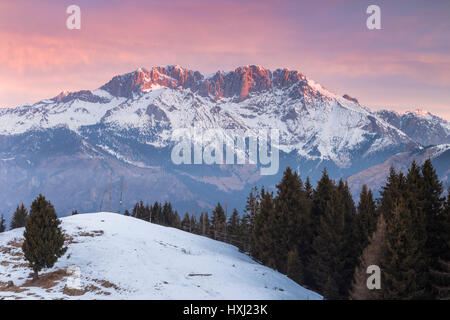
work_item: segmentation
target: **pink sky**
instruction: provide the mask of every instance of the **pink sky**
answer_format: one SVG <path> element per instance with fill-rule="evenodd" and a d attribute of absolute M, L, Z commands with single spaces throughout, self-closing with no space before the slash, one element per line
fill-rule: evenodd
<path fill-rule="evenodd" d="M 423 108 L 450 120 L 450 1 L 362 1 L 282 1 L 208 0 L 190 1 L 182 0 L 146 1 L 88 0 L 56 1 L 0 0 L 0 106 L 10 107 L 33 102 L 56 95 L 63 90 L 95 89 L 108 81 L 111 77 L 143 67 L 176 64 L 205 73 L 234 69 L 240 65 L 257 64 L 272 69 L 283 67 L 298 70 L 338 94 L 348 94 L 357 98 L 362 104 L 374 107 L 382 106 L 401 111 L 408 109 Z M 369 31 L 366 27 L 367 5 L 380 4 L 382 15 L 382 30 Z M 65 11 L 71 3 L 81 7 L 82 30 L 68 30 L 64 24 L 68 16 Z"/>

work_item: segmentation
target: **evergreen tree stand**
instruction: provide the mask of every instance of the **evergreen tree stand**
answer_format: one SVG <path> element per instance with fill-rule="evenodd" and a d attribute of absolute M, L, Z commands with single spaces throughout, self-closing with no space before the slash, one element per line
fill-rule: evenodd
<path fill-rule="evenodd" d="M 37 199 L 32 203 L 29 218 L 25 221 L 24 242 L 22 248 L 25 258 L 29 263 L 30 268 L 34 271 L 33 277 L 33 281 L 38 280 L 38 272 L 44 268 L 52 268 L 58 258 L 62 256 L 66 251 L 68 247 L 63 247 L 64 243 L 64 237 L 60 227 L 60 222 L 53 207 L 49 201 L 47 201 L 43 195 L 39 195 Z"/>

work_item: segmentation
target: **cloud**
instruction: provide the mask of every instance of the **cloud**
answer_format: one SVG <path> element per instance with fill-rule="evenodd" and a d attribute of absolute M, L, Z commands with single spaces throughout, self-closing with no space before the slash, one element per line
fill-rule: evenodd
<path fill-rule="evenodd" d="M 65 23 L 67 2 L 47 0 L 38 2 L 18 0 L 13 2 L 0 2 L 0 64 L 2 68 L 0 75 L 0 105 L 17 105 L 57 94 L 59 90 L 93 89 L 108 81 L 113 75 L 131 71 L 141 66 L 148 67 L 156 65 L 177 64 L 206 73 L 233 69 L 239 65 L 258 64 L 271 68 L 286 67 L 297 69 L 335 91 L 350 93 L 369 103 L 381 93 L 383 82 L 401 88 L 402 96 L 394 97 L 394 91 L 390 97 L 407 105 L 414 102 L 423 104 L 433 95 L 436 105 L 445 106 L 450 99 L 450 32 L 444 1 L 424 7 L 417 3 L 407 7 L 382 0 L 383 31 L 372 32 L 365 29 L 365 3 L 360 1 L 324 1 L 319 4 L 307 1 L 249 1 L 237 0 L 215 1 L 208 0 L 186 1 L 77 1 L 82 13 L 82 31 L 66 30 Z M 18 93 L 22 88 L 34 88 L 22 94 Z M 421 91 L 414 82 L 422 85 Z"/>

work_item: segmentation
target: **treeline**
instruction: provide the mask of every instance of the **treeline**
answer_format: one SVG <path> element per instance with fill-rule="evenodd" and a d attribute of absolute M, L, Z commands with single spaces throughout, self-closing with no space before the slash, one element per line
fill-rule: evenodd
<path fill-rule="evenodd" d="M 163 204 L 156 202 L 152 205 L 144 204 L 142 200 L 133 207 L 131 214 L 127 209 L 124 214 L 130 216 L 157 224 L 177 228 L 189 232 L 210 237 L 214 239 L 234 244 L 235 245 L 244 248 L 243 244 L 244 240 L 241 236 L 242 232 L 242 224 L 238 212 L 235 208 L 232 214 L 228 220 L 225 211 L 219 202 L 212 214 L 211 219 L 207 212 L 202 213 L 198 219 L 195 215 L 185 212 L 182 219 L 177 211 L 174 210 L 170 202 L 166 202 Z"/>
<path fill-rule="evenodd" d="M 25 227 L 26 222 L 28 217 L 29 217 L 29 213 L 27 208 L 23 202 L 22 204 L 18 205 L 15 211 L 14 211 L 12 219 L 10 223 L 10 228 L 9 230 Z M 0 233 L 6 231 L 6 228 L 7 229 L 3 213 L 0 216 Z M 73 211 L 71 215 L 78 214 L 78 212 L 77 211 Z"/>
<path fill-rule="evenodd" d="M 13 217 L 10 224 L 10 230 L 12 230 L 18 228 L 25 227 L 26 220 L 28 216 L 28 210 L 23 203 L 22 204 L 18 206 L 13 214 Z M 0 217 L 0 233 L 6 231 L 7 228 L 3 214 Z"/>
<path fill-rule="evenodd" d="M 275 192 L 253 189 L 248 197 L 244 213 L 240 216 L 235 208 L 229 218 L 220 203 L 215 207 L 210 220 L 209 213 L 202 213 L 199 219 L 185 212 L 182 220 L 169 203 L 146 206 L 141 202 L 132 209 L 132 216 L 163 225 L 171 226 L 233 244 L 256 260 L 288 276 L 300 284 L 320 293 L 327 299 L 450 299 L 450 229 L 449 196 L 443 197 L 443 187 L 431 163 L 428 159 L 420 168 L 414 161 L 406 175 L 391 168 L 388 178 L 379 198 L 375 200 L 371 191 L 363 185 L 358 205 L 354 203 L 347 183 L 342 180 L 336 182 L 330 179 L 325 169 L 315 189 L 307 178 L 304 183 L 297 173 L 287 168 Z M 377 265 L 381 271 L 381 289 L 369 290 L 366 283 L 368 276 L 367 267 L 371 265 Z"/>

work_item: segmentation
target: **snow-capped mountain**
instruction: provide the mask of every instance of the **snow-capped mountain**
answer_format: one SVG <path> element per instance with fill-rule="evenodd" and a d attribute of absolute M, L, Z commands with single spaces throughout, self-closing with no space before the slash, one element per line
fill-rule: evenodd
<path fill-rule="evenodd" d="M 379 113 L 373 112 L 348 95 L 338 96 L 297 71 L 282 69 L 272 71 L 259 66 L 244 66 L 230 72 L 219 71 L 214 74 L 206 75 L 177 66 L 168 66 L 149 69 L 141 68 L 133 72 L 115 77 L 95 91 L 64 92 L 53 98 L 40 101 L 35 104 L 0 110 L 0 168 L 3 178 L 0 184 L 0 210 L 9 210 L 22 201 L 30 201 L 38 192 L 44 192 L 65 215 L 73 209 L 98 211 L 105 191 L 119 193 L 120 181 L 125 180 L 128 188 L 124 205 L 129 206 L 138 200 L 157 201 L 169 200 L 180 204 L 180 209 L 206 210 L 219 201 L 230 201 L 230 206 L 242 207 L 250 186 L 263 183 L 269 188 L 277 182 L 287 164 L 299 171 L 303 178 L 308 175 L 315 181 L 325 166 L 334 178 L 349 176 L 383 161 L 396 153 L 422 149 L 421 144 Z M 256 165 L 174 165 L 169 157 L 173 145 L 172 132 L 176 129 L 193 127 L 207 129 L 213 128 L 226 134 L 228 130 L 241 130 L 255 134 L 262 129 L 278 129 L 281 137 L 277 147 L 280 151 L 280 162 L 278 175 L 262 177 Z"/>
<path fill-rule="evenodd" d="M 385 110 L 377 111 L 376 114 L 387 122 L 406 133 L 411 139 L 425 146 L 429 145 L 450 144 L 450 123 L 447 121 L 426 111 L 419 109 L 412 111 L 408 111 L 402 114 L 394 111 Z"/>
<path fill-rule="evenodd" d="M 410 142 L 406 135 L 350 99 L 337 96 L 298 72 L 278 69 L 273 72 L 258 66 L 241 67 L 232 72 L 218 72 L 212 76 L 206 77 L 199 73 L 175 66 L 153 68 L 149 71 L 144 69 L 116 77 L 96 91 L 64 92 L 52 99 L 41 101 L 31 106 L 0 110 L 0 120 L 4 124 L 0 130 L 3 135 L 20 134 L 36 128 L 43 129 L 65 126 L 79 134 L 85 126 L 100 125 L 124 131 L 136 130 L 146 143 L 161 146 L 168 146 L 171 130 L 191 127 L 254 130 L 264 128 L 275 128 L 281 130 L 281 149 L 286 152 L 296 151 L 300 155 L 312 159 L 331 160 L 339 166 L 349 166 L 352 152 L 363 149 L 366 155 Z"/>
<path fill-rule="evenodd" d="M 154 299 L 158 300 L 177 299 L 201 300 L 216 299 L 269 299 L 320 300 L 321 296 L 300 286 L 286 276 L 256 262 L 233 246 L 176 229 L 152 224 L 141 220 L 112 213 L 102 213 L 84 214 L 63 218 L 61 226 L 66 236 L 68 249 L 64 256 L 60 258 L 52 269 L 44 269 L 40 274 L 40 280 L 31 284 L 28 277 L 30 272 L 21 250 L 24 229 L 20 228 L 0 234 L 0 299 Z M 12 286 L 7 287 L 8 281 L 12 281 Z"/>

